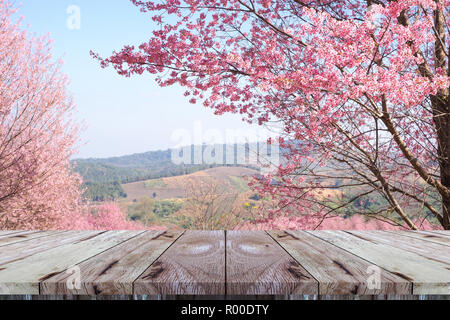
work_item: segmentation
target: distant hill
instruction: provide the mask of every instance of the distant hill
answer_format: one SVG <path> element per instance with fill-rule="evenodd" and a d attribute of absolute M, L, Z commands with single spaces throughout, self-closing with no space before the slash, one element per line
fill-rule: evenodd
<path fill-rule="evenodd" d="M 160 200 L 166 199 L 185 198 L 189 189 L 202 183 L 220 186 L 223 192 L 242 193 L 250 190 L 242 177 L 249 177 L 257 174 L 257 171 L 249 168 L 239 167 L 217 167 L 210 169 L 204 170 L 181 176 L 161 178 L 125 184 L 122 186 L 127 196 L 127 200 L 134 201 L 144 197 L 154 198 Z"/>
<path fill-rule="evenodd" d="M 259 196 L 248 187 L 248 180 L 259 172 L 253 169 L 242 167 L 217 167 L 186 175 L 173 177 L 162 178 L 130 183 L 122 185 L 127 197 L 120 200 L 119 204 L 124 212 L 128 213 L 129 218 L 134 221 L 139 221 L 144 224 L 153 224 L 169 226 L 173 228 L 195 228 L 200 227 L 197 220 L 201 216 L 210 214 L 214 212 L 214 220 L 220 217 L 231 216 L 236 212 L 240 213 L 239 219 L 249 219 L 254 209 L 258 206 Z"/>
<path fill-rule="evenodd" d="M 103 201 L 116 200 L 127 196 L 126 192 L 122 187 L 123 184 L 161 178 L 186 175 L 200 171 L 217 167 L 220 165 L 177 165 L 172 162 L 171 155 L 171 150 L 164 151 L 154 151 L 138 154 L 116 157 L 100 159 L 82 159 L 74 160 L 74 171 L 81 175 L 86 191 L 84 194 L 85 198 L 92 201 Z"/>

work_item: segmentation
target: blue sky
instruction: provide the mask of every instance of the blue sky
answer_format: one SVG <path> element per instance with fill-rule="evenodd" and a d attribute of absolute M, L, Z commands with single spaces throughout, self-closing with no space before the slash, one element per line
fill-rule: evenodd
<path fill-rule="evenodd" d="M 226 130 L 232 129 L 248 130 L 248 124 L 243 123 L 239 115 L 215 116 L 212 110 L 204 108 L 201 104 L 191 105 L 183 95 L 184 90 L 180 87 L 160 88 L 150 75 L 128 78 L 120 77 L 111 69 L 101 69 L 98 63 L 90 57 L 89 51 L 92 50 L 105 57 L 126 44 L 138 44 L 148 40 L 154 26 L 149 15 L 141 13 L 129 0 L 22 0 L 18 12 L 25 17 L 23 25 L 27 30 L 38 35 L 49 34 L 54 41 L 54 56 L 64 61 L 63 71 L 71 78 L 70 90 L 78 109 L 77 118 L 84 121 L 87 127 L 82 136 L 82 145 L 77 156 L 81 158 L 94 157 L 108 157 L 171 148 L 178 143 L 172 140 L 173 131 L 183 129 L 193 132 L 194 123 L 200 121 L 204 131 L 216 129 L 225 134 Z M 67 26 L 67 21 L 70 17 L 66 10 L 72 5 L 79 6 L 81 15 L 80 29 L 71 30 Z"/>

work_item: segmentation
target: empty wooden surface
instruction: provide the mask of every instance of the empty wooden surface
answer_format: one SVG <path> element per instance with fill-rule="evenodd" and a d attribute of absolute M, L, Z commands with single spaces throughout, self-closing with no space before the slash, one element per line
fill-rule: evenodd
<path fill-rule="evenodd" d="M 429 233 L 436 234 L 444 236 L 448 238 L 450 238 L 450 233 L 448 231 L 436 230 L 438 231 L 434 230 L 436 231 L 430 231 L 426 233 Z"/>
<path fill-rule="evenodd" d="M 6 245 L 22 242 L 47 236 L 48 235 L 52 235 L 57 233 L 61 233 L 61 231 L 57 232 L 44 232 L 28 231 L 24 231 L 22 232 L 15 233 L 4 235 L 5 236 L 0 236 L 0 247 Z"/>
<path fill-rule="evenodd" d="M 393 238 L 388 245 L 372 238 L 369 234 L 365 235 L 342 231 L 316 231 L 314 235 L 370 262 L 379 267 L 380 267 L 413 283 L 413 294 L 445 294 L 450 293 L 449 289 L 450 279 L 450 265 L 430 258 L 408 250 L 397 248 L 398 243 Z M 416 240 L 411 239 L 410 243 Z"/>
<path fill-rule="evenodd" d="M 133 282 L 138 277 L 181 235 L 181 232 L 148 231 L 124 242 L 109 250 L 91 258 L 77 265 L 79 269 L 80 279 L 83 279 L 79 287 L 73 285 L 68 287 L 73 274 L 69 273 L 61 273 L 41 283 L 41 294 L 48 295 L 68 294 L 73 295 L 109 295 L 122 294 L 133 295 Z"/>
<path fill-rule="evenodd" d="M 37 241 L 30 241 L 12 242 L 8 245 L 0 248 L 0 265 L 4 265 L 30 257 L 37 253 L 46 251 L 53 248 L 59 247 L 65 244 L 70 244 L 88 237 L 100 234 L 100 231 L 90 231 L 81 233 L 77 231 L 67 231 L 65 232 L 56 232 L 41 238 Z"/>
<path fill-rule="evenodd" d="M 442 234 L 432 233 L 427 232 L 409 231 L 385 231 L 391 234 L 401 235 L 404 236 L 428 241 L 443 245 L 450 246 L 450 238 L 446 237 Z M 389 238 L 389 236 L 386 237 Z"/>
<path fill-rule="evenodd" d="M 390 294 L 411 294 L 412 290 L 412 284 L 408 281 L 402 278 L 384 270 L 380 270 L 380 274 L 379 285 L 372 285 L 370 276 L 372 271 L 373 264 L 361 258 L 305 232 L 299 231 L 292 231 L 288 232 L 271 232 L 270 234 L 315 278 L 319 281 L 320 285 L 319 291 L 321 295 L 329 294 L 338 295 L 367 295 Z"/>
<path fill-rule="evenodd" d="M 23 259 L 16 260 L 0 265 L 0 292 L 8 294 L 39 294 L 39 283 L 44 281 L 70 268 L 83 261 L 108 249 L 142 232 L 109 231 L 107 232 L 98 232 L 92 235 L 87 232 L 86 236 L 72 243 L 60 246 L 34 254 Z"/>
<path fill-rule="evenodd" d="M 247 295 L 329 295 L 450 294 L 450 233 L 445 231 L 414 232 L 410 231 L 323 231 L 235 232 L 213 231 L 200 232 L 192 231 L 181 232 L 167 231 L 61 231 L 49 232 L 27 231 L 0 232 L 0 294 L 61 295 Z"/>
<path fill-rule="evenodd" d="M 135 294 L 141 295 L 143 294 L 164 295 L 220 295 L 225 294 L 225 231 L 208 231 L 202 232 L 186 231 L 186 233 L 176 242 L 149 268 L 134 282 Z"/>
<path fill-rule="evenodd" d="M 21 230 L 17 230 L 13 231 L 0 231 L 0 237 L 12 234 L 24 232 L 24 231 L 19 231 Z M 25 231 L 25 232 L 29 233 L 36 232 L 38 231 Z"/>
<path fill-rule="evenodd" d="M 396 234 L 390 234 L 388 238 L 383 233 L 372 231 L 367 231 L 363 232 L 359 231 L 349 231 L 348 233 L 356 236 L 363 237 L 368 240 L 383 244 L 414 253 L 428 260 L 441 262 L 450 266 L 450 246 L 443 246 L 434 242 L 425 240 L 416 240 L 412 241 L 408 238 L 404 236 Z"/>
<path fill-rule="evenodd" d="M 226 237 L 227 243 L 226 268 L 227 280 L 227 294 L 232 295 L 262 295 L 267 294 L 271 295 L 282 294 L 290 295 L 299 293 L 304 294 L 318 294 L 318 282 L 295 260 L 264 232 L 246 232 L 232 231 L 227 233 Z"/>

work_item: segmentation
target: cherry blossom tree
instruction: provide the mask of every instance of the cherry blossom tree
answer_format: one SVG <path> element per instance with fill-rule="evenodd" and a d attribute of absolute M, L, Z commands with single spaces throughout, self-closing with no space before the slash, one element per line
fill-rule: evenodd
<path fill-rule="evenodd" d="M 274 219 L 265 221 L 261 221 L 254 223 L 245 223 L 237 227 L 236 230 L 262 230 L 266 231 L 277 230 L 348 230 L 407 230 L 407 226 L 400 226 L 387 222 L 373 219 L 369 220 L 366 220 L 361 216 L 356 215 L 347 219 L 340 217 L 330 217 L 324 220 L 320 217 L 303 216 L 297 217 L 278 217 Z M 437 229 L 436 226 L 431 224 L 426 220 L 424 221 L 414 221 L 420 230 L 433 230 Z"/>
<path fill-rule="evenodd" d="M 72 166 L 69 160 L 74 153 L 78 139 L 79 127 L 73 116 L 75 107 L 65 89 L 69 79 L 59 71 L 61 63 L 53 63 L 50 41 L 45 38 L 31 38 L 21 29 L 20 21 L 13 23 L 12 19 L 17 11 L 8 1 L 0 0 L 0 230 L 134 230 L 143 229 L 142 225 L 129 221 L 116 203 L 92 204 L 82 200 L 82 182 L 80 177 L 72 172 Z"/>
<path fill-rule="evenodd" d="M 12 22 L 12 16 L 17 11 L 6 1 L 0 0 L 0 215 L 0 229 L 39 229 L 56 228 L 61 221 L 80 208 L 80 177 L 71 173 L 68 159 L 73 153 L 73 147 L 76 143 L 78 127 L 71 117 L 73 105 L 66 92 L 67 78 L 59 72 L 59 64 L 53 63 L 49 41 L 44 38 L 30 38 L 20 27 L 20 21 L 16 23 Z"/>
<path fill-rule="evenodd" d="M 450 0 L 357 0 L 341 1 L 319 0 L 182 0 L 148 1 L 131 0 L 143 13 L 149 13 L 156 27 L 150 39 L 137 47 L 128 45 L 105 60 L 93 53 L 103 67 L 112 66 L 123 76 L 139 75 L 145 73 L 155 74 L 160 86 L 182 85 L 191 103 L 202 102 L 204 106 L 214 109 L 216 114 L 233 113 L 241 114 L 244 120 L 277 129 L 285 159 L 275 173 L 255 182 L 254 188 L 278 201 L 278 209 L 271 212 L 273 218 L 281 211 L 286 215 L 318 214 L 327 219 L 365 199 L 382 199 L 376 209 L 364 208 L 357 213 L 413 229 L 419 229 L 416 218 L 433 220 L 443 228 L 450 229 L 450 153 L 449 44 Z M 320 197 L 316 195 L 330 189 L 342 191 L 342 197 Z"/>
<path fill-rule="evenodd" d="M 61 226 L 61 229 L 70 230 L 145 230 L 165 230 L 165 228 L 157 226 L 145 227 L 139 223 L 127 220 L 127 216 L 116 203 L 101 203 L 103 204 L 91 205 L 83 211 L 80 211 L 64 221 Z"/>

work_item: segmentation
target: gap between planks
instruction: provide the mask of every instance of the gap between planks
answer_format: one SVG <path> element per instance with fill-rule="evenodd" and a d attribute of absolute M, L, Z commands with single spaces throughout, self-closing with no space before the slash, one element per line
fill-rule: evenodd
<path fill-rule="evenodd" d="M 410 238 L 418 239 L 426 241 L 435 243 L 446 246 L 450 246 L 450 232 L 440 233 L 435 233 L 419 231 L 383 231 L 387 233 L 399 235 Z M 445 235 L 447 234 L 448 236 Z"/>
<path fill-rule="evenodd" d="M 262 295 L 266 294 L 273 295 L 312 294 L 318 294 L 318 281 L 276 241 L 266 232 L 262 231 L 231 231 L 227 233 L 227 266 L 226 270 L 227 278 L 227 291 L 229 295 Z"/>
<path fill-rule="evenodd" d="M 450 272 L 449 265 L 443 262 L 425 257 L 417 253 L 398 248 L 392 244 L 381 243 L 369 238 L 369 236 L 354 235 L 350 232 L 340 231 L 323 231 L 307 232 L 350 252 L 392 273 L 410 281 L 413 283 L 413 294 L 417 295 L 422 294 L 450 294 Z M 448 249 L 444 245 L 443 248 Z"/>
<path fill-rule="evenodd" d="M 150 268 L 151 268 L 154 263 L 159 259 L 178 241 L 183 237 L 186 232 L 186 230 L 183 230 L 175 240 L 162 252 L 160 256 L 157 257 L 146 270 L 143 271 L 137 278 L 133 280 L 132 284 L 132 288 L 133 288 L 132 292 L 134 295 L 136 291 L 135 288 L 135 282 Z"/>
<path fill-rule="evenodd" d="M 157 231 L 146 231 L 111 248 L 76 265 L 81 281 L 78 286 L 71 286 L 72 275 L 67 273 L 61 273 L 40 283 L 41 293 L 53 295 L 61 294 L 66 295 L 115 295 L 119 294 L 132 295 L 134 291 L 133 285 L 134 281 L 152 265 L 167 249 L 171 245 L 183 234 L 183 232 Z"/>
<path fill-rule="evenodd" d="M 63 271 L 57 272 L 53 274 L 49 274 L 49 276 L 39 279 L 39 295 L 43 294 L 42 286 L 43 282 L 51 279 L 71 269 L 76 266 L 85 262 L 98 256 L 106 253 L 110 250 L 122 244 L 135 238 L 148 232 L 149 231 L 142 230 L 140 231 L 102 231 L 97 235 L 92 237 L 92 240 L 99 236 L 101 236 L 105 234 L 109 234 L 113 232 L 123 232 L 124 235 L 129 234 L 132 236 L 127 237 L 116 243 L 112 243 L 112 246 L 110 246 L 101 251 L 99 251 L 94 254 L 90 256 L 86 256 L 83 260 L 73 264 L 74 265 L 66 266 Z"/>
<path fill-rule="evenodd" d="M 134 282 L 135 294 L 139 295 L 143 294 L 148 295 L 224 295 L 225 285 L 225 235 L 224 231 L 204 231 L 200 232 L 190 231 L 186 231 L 186 233 L 176 242 L 147 270 Z"/>
<path fill-rule="evenodd" d="M 121 231 L 116 231 L 100 232 L 99 230 L 98 234 L 80 240 L 76 242 L 55 247 L 46 251 L 40 252 L 26 258 L 3 265 L 0 269 L 0 293 L 5 294 L 33 294 L 35 295 L 40 293 L 40 282 L 57 274 L 65 271 L 69 268 L 91 257 L 99 254 L 145 231 L 133 231 L 129 232 Z M 79 234 L 83 235 L 83 231 Z"/>
<path fill-rule="evenodd" d="M 232 238 L 228 235 L 232 235 L 232 232 L 223 231 L 224 247 L 223 252 L 224 258 L 224 262 L 223 266 L 224 272 L 224 294 L 226 295 L 234 292 L 232 290 L 228 290 L 229 285 L 232 278 L 229 274 L 229 263 L 230 257 L 229 255 L 231 251 L 229 251 L 228 244 Z M 352 250 L 347 250 L 346 246 L 339 245 L 335 243 L 318 236 L 319 232 L 306 232 L 306 233 L 331 246 L 333 246 L 353 256 L 368 262 L 369 263 L 380 266 L 380 267 L 388 272 L 391 272 L 389 267 L 387 269 L 385 264 L 373 263 L 374 260 L 357 254 Z M 140 278 L 146 273 L 155 271 L 156 270 L 151 271 L 152 267 L 155 267 L 155 262 L 156 262 L 166 255 L 168 251 L 173 250 L 172 248 L 181 240 L 185 237 L 185 232 L 183 232 L 156 258 L 154 262 L 135 279 L 132 283 L 132 293 L 136 294 L 135 285 L 136 281 Z M 145 233 L 147 231 L 143 231 L 135 235 L 124 240 L 120 243 L 118 243 L 108 248 L 101 252 L 89 257 L 82 261 L 77 263 L 77 265 L 84 263 L 89 260 L 99 256 L 106 253 L 111 250 Z M 298 263 L 301 268 L 305 267 L 304 263 L 298 259 L 289 251 L 267 231 L 264 235 L 273 242 L 286 254 L 292 259 Z M 431 289 L 426 287 L 427 283 L 419 283 L 419 286 L 417 288 L 412 287 L 411 291 L 418 288 L 418 290 L 414 291 L 413 294 L 418 294 L 422 290 L 427 290 Z M 442 243 L 437 243 L 434 239 L 434 241 L 427 239 L 417 239 L 417 241 L 429 241 L 427 242 L 434 245 L 430 246 L 437 248 L 438 244 L 447 248 L 447 245 Z M 337 292 L 343 288 L 334 288 L 323 290 L 328 287 L 326 285 L 322 285 L 321 294 L 325 294 L 325 292 Z M 33 240 L 44 237 L 48 238 L 49 236 L 44 234 L 40 236 L 33 239 L 27 239 L 17 242 L 16 245 L 22 243 L 25 241 Z M 405 239 L 415 239 L 411 236 L 406 234 L 397 234 L 396 232 L 396 237 L 402 237 Z M 241 289 L 247 287 L 248 289 L 249 282 L 239 284 L 238 280 L 238 287 L 240 286 Z M 417 255 L 417 252 L 406 251 L 397 247 L 393 246 L 393 248 L 407 252 Z M 435 236 L 438 235 L 446 239 L 444 234 L 433 233 Z M 0 233 L 0 239 L 4 239 L 7 235 Z M 12 237 L 16 234 L 26 231 L 18 231 L 20 232 L 8 234 Z M 29 232 L 30 235 L 35 234 L 37 236 L 38 232 Z M 348 234 L 358 239 L 354 234 L 350 233 Z M 313 279 L 316 280 L 316 277 L 310 272 Z M 55 238 L 58 234 L 54 232 L 55 233 L 52 234 Z M 364 286 L 363 286 L 357 290 L 364 290 Z M 318 281 L 318 286 L 321 287 L 320 281 Z M 385 232 L 386 237 L 390 232 Z M 383 246 L 387 246 L 389 244 L 384 243 Z M 66 231 L 59 233 L 60 236 Z M 424 236 L 421 232 L 419 236 Z M 410 282 L 411 283 L 415 282 L 412 279 Z M 0 295 L 1 293 L 1 283 L 0 285 Z M 260 241 L 266 241 L 261 238 Z M 304 269 L 309 272 L 308 268 Z M 202 232 L 198 232 L 198 234 L 202 234 Z M 41 286 L 39 281 L 39 283 L 39 289 Z M 249 241 L 250 244 L 254 241 Z M 344 288 L 343 291 L 348 290 Z M 9 245 L 15 245 L 13 243 Z M 5 246 L 10 244 L 4 244 Z M 260 264 L 264 266 L 264 263 Z M 48 278 L 52 280 L 52 277 Z M 420 286 L 422 284 L 422 289 Z M 194 291 L 196 289 L 191 289 Z M 194 234 L 197 232 L 193 232 Z M 0 276 L 1 278 L 1 271 Z"/>
<path fill-rule="evenodd" d="M 268 233 L 277 243 L 316 279 L 319 281 L 319 295 L 369 295 L 392 294 L 410 294 L 412 291 L 412 284 L 408 281 L 387 271 L 381 272 L 378 286 L 374 286 L 370 281 L 370 272 L 374 264 L 354 254 L 303 231 L 273 231 Z"/>
<path fill-rule="evenodd" d="M 18 231 L 20 232 L 4 235 L 0 235 L 0 247 L 11 245 L 17 243 L 22 243 L 28 241 L 34 240 L 40 238 L 51 236 L 55 234 L 61 234 L 66 232 L 68 231 Z"/>
<path fill-rule="evenodd" d="M 304 230 L 303 232 L 307 233 L 319 240 L 324 242 L 340 250 L 342 250 L 346 253 L 351 255 L 352 256 L 360 259 L 367 262 L 367 263 L 371 265 L 379 268 L 383 271 L 394 276 L 397 276 L 388 269 L 383 267 L 377 264 L 363 256 L 361 256 L 345 248 L 318 236 L 318 231 L 312 231 Z M 400 277 L 400 282 L 403 283 L 403 289 L 399 291 L 402 292 L 404 291 L 405 286 L 403 282 L 406 281 L 409 285 L 407 290 L 406 288 L 406 293 L 394 293 L 396 294 L 409 295 L 413 295 L 413 282 L 408 279 L 403 279 L 405 278 Z"/>

